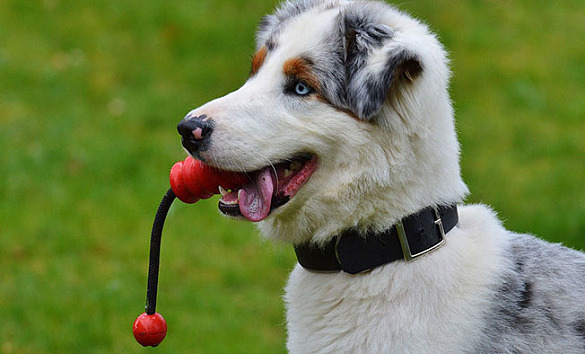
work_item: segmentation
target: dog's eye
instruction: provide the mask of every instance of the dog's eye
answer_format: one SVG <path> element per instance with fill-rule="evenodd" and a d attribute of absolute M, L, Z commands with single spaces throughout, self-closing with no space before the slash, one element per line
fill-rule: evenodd
<path fill-rule="evenodd" d="M 290 78 L 285 84 L 284 88 L 284 92 L 289 95 L 293 95 L 299 97 L 305 97 L 311 95 L 316 91 L 312 87 L 303 81 L 299 79 L 295 78 Z"/>
<path fill-rule="evenodd" d="M 295 83 L 294 89 L 294 93 L 300 96 L 305 96 L 313 92 L 312 88 L 303 82 L 301 81 L 299 81 Z"/>

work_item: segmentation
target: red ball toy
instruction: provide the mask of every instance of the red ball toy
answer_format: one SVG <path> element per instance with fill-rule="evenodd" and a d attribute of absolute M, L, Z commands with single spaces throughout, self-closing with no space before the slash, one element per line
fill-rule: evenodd
<path fill-rule="evenodd" d="M 142 313 L 135 321 L 133 327 L 133 334 L 138 343 L 145 347 L 149 346 L 156 347 L 162 342 L 166 335 L 167 331 L 167 326 L 163 317 L 158 313 L 149 316 L 147 313 Z"/>
<path fill-rule="evenodd" d="M 172 166 L 169 178 L 171 187 L 164 196 L 156 215 L 151 235 L 151 247 L 150 252 L 146 312 L 137 317 L 133 325 L 133 334 L 138 343 L 144 346 L 156 347 L 163 341 L 167 332 L 167 326 L 165 320 L 160 314 L 155 312 L 156 304 L 160 251 L 160 246 L 162 230 L 166 216 L 174 199 L 178 198 L 186 203 L 194 203 L 201 199 L 206 199 L 220 192 L 219 186 L 225 189 L 235 188 L 249 181 L 247 174 L 230 171 L 223 171 L 205 164 L 188 156 L 184 161 L 178 162 Z"/>
<path fill-rule="evenodd" d="M 215 194 L 219 194 L 219 189 L 220 184 L 224 189 L 230 189 L 241 185 L 250 181 L 250 177 L 243 173 L 219 170 L 189 156 L 183 161 L 179 161 L 172 166 L 169 178 L 172 189 L 177 198 L 186 203 L 191 204 L 196 202 L 201 199 L 205 199 L 209 198 Z"/>

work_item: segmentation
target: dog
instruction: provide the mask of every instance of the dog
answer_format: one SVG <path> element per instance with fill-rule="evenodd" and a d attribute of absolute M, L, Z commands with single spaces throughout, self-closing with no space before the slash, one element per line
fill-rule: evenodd
<path fill-rule="evenodd" d="M 256 48 L 249 77 L 241 88 L 189 112 L 178 126 L 184 148 L 193 156 L 220 169 L 247 173 L 251 182 L 230 190 L 221 189 L 219 209 L 230 217 L 254 221 L 264 236 L 293 244 L 299 261 L 290 275 L 285 291 L 288 336 L 287 349 L 293 353 L 585 353 L 585 254 L 504 229 L 495 212 L 485 205 L 463 205 L 468 189 L 462 179 L 459 164 L 460 150 L 454 126 L 454 114 L 449 94 L 450 68 L 445 50 L 426 25 L 383 2 L 364 0 L 287 0 L 260 22 L 256 37 Z"/>

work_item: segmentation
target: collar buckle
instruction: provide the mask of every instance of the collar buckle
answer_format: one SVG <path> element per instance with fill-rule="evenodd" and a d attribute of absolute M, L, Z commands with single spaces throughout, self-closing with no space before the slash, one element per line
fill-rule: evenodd
<path fill-rule="evenodd" d="M 439 213 L 438 209 L 435 207 L 432 208 L 435 218 L 434 224 L 437 226 L 441 240 L 437 244 L 418 253 L 412 254 L 408 239 L 402 220 L 399 220 L 395 225 L 395 226 L 402 250 L 405 261 L 409 262 L 414 260 L 440 247 L 445 244 L 445 233 L 442 220 Z"/>

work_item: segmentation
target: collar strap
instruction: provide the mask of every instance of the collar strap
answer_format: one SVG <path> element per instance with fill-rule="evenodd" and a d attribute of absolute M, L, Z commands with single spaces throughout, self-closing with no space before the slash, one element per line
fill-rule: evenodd
<path fill-rule="evenodd" d="M 400 259 L 411 261 L 439 247 L 445 243 L 445 234 L 458 224 L 457 205 L 450 206 L 428 207 L 406 217 L 400 220 L 388 230 L 378 233 L 373 232 L 361 233 L 352 228 L 336 236 L 322 247 L 319 247 L 313 243 L 303 243 L 294 247 L 299 264 L 308 270 L 326 272 L 342 271 L 352 274 L 357 274 Z"/>

